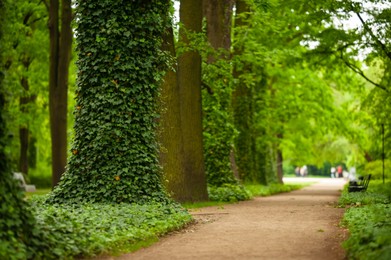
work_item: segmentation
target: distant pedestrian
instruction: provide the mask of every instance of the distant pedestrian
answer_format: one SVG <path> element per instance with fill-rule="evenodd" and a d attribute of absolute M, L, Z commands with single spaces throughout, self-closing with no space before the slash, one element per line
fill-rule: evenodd
<path fill-rule="evenodd" d="M 343 169 L 341 165 L 340 164 L 337 168 L 338 178 L 342 178 L 343 176 Z"/>
<path fill-rule="evenodd" d="M 308 175 L 308 172 L 307 167 L 305 164 L 302 168 L 301 166 L 300 173 L 301 177 L 304 177 Z"/>
<path fill-rule="evenodd" d="M 331 174 L 331 178 L 335 178 L 336 176 L 336 169 L 333 165 L 333 168 L 332 166 L 330 170 Z"/>
<path fill-rule="evenodd" d="M 298 165 L 295 169 L 295 173 L 296 177 L 299 177 L 300 175 L 300 168 Z"/>

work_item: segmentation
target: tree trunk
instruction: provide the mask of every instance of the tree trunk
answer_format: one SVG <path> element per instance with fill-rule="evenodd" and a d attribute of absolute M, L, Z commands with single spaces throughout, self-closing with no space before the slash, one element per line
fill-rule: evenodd
<path fill-rule="evenodd" d="M 161 144 L 159 156 L 160 162 L 163 168 L 164 178 L 163 182 L 168 191 L 175 200 L 179 202 L 188 201 L 190 196 L 186 190 L 185 173 L 182 167 L 183 163 L 182 157 L 183 153 L 183 139 L 181 125 L 181 117 L 179 89 L 176 72 L 177 68 L 173 63 L 174 68 L 169 70 L 166 74 L 162 84 L 160 102 L 161 109 L 160 126 L 160 142 Z M 173 28 L 171 26 L 163 35 L 163 44 L 162 49 L 170 53 L 172 57 L 176 56 L 175 52 Z"/>
<path fill-rule="evenodd" d="M 25 174 L 28 174 L 29 168 L 29 159 L 30 137 L 31 134 L 29 129 L 28 124 L 25 124 L 21 126 L 20 125 L 19 130 L 20 149 L 19 164 L 19 171 Z M 30 113 L 26 107 L 28 105 L 36 101 L 36 95 L 29 95 L 28 91 L 29 91 L 30 87 L 29 85 L 28 78 L 22 76 L 20 82 L 27 96 L 22 96 L 20 99 L 20 111 L 24 114 Z M 22 63 L 26 71 L 27 71 L 31 63 L 30 59 L 28 58 L 24 60 L 23 59 Z"/>
<path fill-rule="evenodd" d="M 71 23 L 72 19 L 71 0 L 63 0 L 61 4 L 61 9 L 58 0 L 51 0 L 49 10 L 50 51 L 50 64 L 49 87 L 49 99 L 50 121 L 51 133 L 52 155 L 52 187 L 56 186 L 65 170 L 67 159 L 67 105 L 68 83 L 68 78 L 72 39 Z M 59 15 L 60 10 L 61 12 L 61 26 Z"/>
<path fill-rule="evenodd" d="M 184 162 L 184 169 L 186 176 L 184 188 L 187 192 L 186 200 L 191 201 L 202 201 L 208 199 L 206 184 L 205 167 L 204 162 L 203 149 L 201 95 L 201 57 L 199 53 L 195 51 L 186 51 L 178 58 L 178 78 L 180 98 L 181 116 L 181 123 L 183 134 Z M 190 43 L 185 32 L 196 33 L 201 32 L 202 26 L 202 1 L 196 0 L 181 1 L 180 8 L 180 21 L 183 25 L 179 32 L 180 40 L 186 44 Z"/>
<path fill-rule="evenodd" d="M 238 82 L 233 92 L 232 101 L 234 112 L 235 125 L 239 132 L 236 142 L 237 156 L 237 161 L 240 178 L 245 181 L 255 182 L 257 181 L 254 174 L 253 147 L 252 138 L 253 130 L 252 119 L 253 121 L 252 108 L 252 90 L 241 78 L 241 74 L 250 72 L 250 66 L 244 61 L 240 69 L 236 65 L 233 72 L 234 78 L 236 78 Z M 236 15 L 235 20 L 236 38 L 237 42 L 239 40 L 244 41 L 240 39 L 239 32 L 248 24 L 243 18 L 243 14 L 249 11 L 249 8 L 245 0 L 238 0 L 236 3 Z M 235 46 L 234 52 L 237 57 L 243 54 L 244 50 L 243 41 Z"/>
<path fill-rule="evenodd" d="M 277 174 L 277 179 L 279 183 L 283 184 L 283 155 L 282 150 L 278 147 L 276 147 L 276 156 Z M 282 134 L 278 134 L 277 137 L 280 140 L 282 140 L 283 136 Z"/>
<path fill-rule="evenodd" d="M 34 136 L 30 136 L 29 138 L 28 155 L 28 165 L 30 169 L 35 169 L 37 165 L 37 145 L 36 147 L 37 140 Z"/>
<path fill-rule="evenodd" d="M 206 32 L 209 43 L 215 51 L 208 56 L 203 74 L 204 78 L 203 84 L 208 86 L 208 93 L 204 92 L 203 98 L 204 106 L 204 150 L 208 185 L 219 187 L 225 184 L 229 184 L 233 185 L 237 184 L 238 176 L 237 166 L 234 157 L 234 136 L 235 130 L 231 102 L 232 85 L 227 78 L 226 74 L 230 73 L 230 61 L 231 35 L 233 10 L 234 0 L 213 0 L 203 2 L 203 10 L 206 21 Z"/>
<path fill-rule="evenodd" d="M 231 47 L 231 35 L 232 19 L 234 0 L 210 0 L 208 1 L 203 1 L 203 9 L 204 15 L 207 21 L 207 36 L 208 40 L 212 47 L 216 50 L 220 48 L 227 50 L 227 55 Z M 212 63 L 214 61 L 213 57 L 209 57 L 208 62 Z M 224 58 L 229 58 L 229 56 L 225 56 Z"/>
<path fill-rule="evenodd" d="M 25 174 L 28 174 L 28 156 L 29 134 L 29 130 L 27 125 L 23 125 L 19 127 L 20 152 L 19 159 L 19 171 L 20 171 Z M 20 110 L 23 114 L 27 113 L 26 105 L 29 103 L 30 98 L 24 96 L 20 98 Z M 28 93 L 29 89 L 29 84 L 27 78 L 23 77 L 20 81 L 22 86 L 24 90 L 24 92 Z M 30 62 L 26 63 L 24 61 L 25 69 L 27 70 L 29 66 Z"/>

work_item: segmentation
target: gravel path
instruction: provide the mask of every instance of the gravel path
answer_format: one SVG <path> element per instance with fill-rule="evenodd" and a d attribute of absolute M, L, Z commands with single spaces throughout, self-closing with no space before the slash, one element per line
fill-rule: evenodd
<path fill-rule="evenodd" d="M 344 183 L 342 179 L 285 178 L 285 183 L 309 181 L 316 183 L 301 190 L 268 197 L 260 197 L 253 200 L 227 205 L 223 207 L 209 207 L 191 211 L 197 222 L 182 231 L 174 233 L 163 238 L 157 243 L 148 248 L 112 259 L 119 259 L 123 260 L 130 259 L 196 259 L 247 259 L 330 259 L 334 260 L 343 259 L 345 255 L 340 245 L 347 233 L 337 226 L 343 214 L 343 209 L 334 207 Z"/>

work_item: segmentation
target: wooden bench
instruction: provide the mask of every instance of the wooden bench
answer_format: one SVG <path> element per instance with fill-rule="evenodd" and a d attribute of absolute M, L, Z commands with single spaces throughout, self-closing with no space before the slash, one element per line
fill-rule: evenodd
<path fill-rule="evenodd" d="M 361 177 L 359 177 L 359 181 L 350 181 L 349 183 L 348 192 L 355 192 L 366 191 L 369 184 L 371 178 L 371 174 L 368 174 L 368 175 Z"/>
<path fill-rule="evenodd" d="M 19 186 L 25 191 L 28 192 L 32 192 L 36 191 L 36 189 L 35 185 L 30 185 L 26 184 L 23 174 L 19 172 L 14 172 L 13 175 L 14 179 L 18 181 L 19 182 Z"/>

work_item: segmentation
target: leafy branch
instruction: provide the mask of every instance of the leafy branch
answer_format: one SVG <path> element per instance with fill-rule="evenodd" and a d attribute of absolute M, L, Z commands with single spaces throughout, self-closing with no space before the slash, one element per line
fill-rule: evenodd
<path fill-rule="evenodd" d="M 345 59 L 343 55 L 343 51 L 341 48 L 340 53 L 340 57 L 341 59 L 345 64 L 348 67 L 353 71 L 358 74 L 366 80 L 375 86 L 387 92 L 389 92 L 389 90 L 384 86 L 375 82 L 372 80 L 367 76 L 365 74 L 362 70 L 355 65 L 351 63 L 346 59 Z"/>

